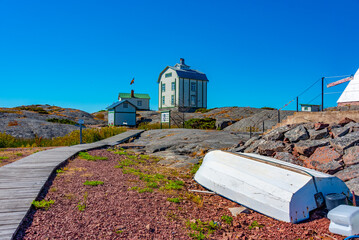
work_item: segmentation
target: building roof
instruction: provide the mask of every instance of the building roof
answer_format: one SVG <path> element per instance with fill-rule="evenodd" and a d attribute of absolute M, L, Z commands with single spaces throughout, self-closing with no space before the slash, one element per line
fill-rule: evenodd
<path fill-rule="evenodd" d="M 134 93 L 134 98 L 146 99 L 150 99 L 150 98 L 149 94 Z M 119 98 L 132 98 L 131 95 L 131 93 L 119 93 Z"/>
<path fill-rule="evenodd" d="M 107 107 L 105 108 L 108 109 L 112 109 L 125 102 L 129 103 L 131 105 L 137 109 L 135 105 L 134 105 L 128 101 L 126 100 L 121 100 L 123 101 L 119 101 L 114 103 Z"/>
<path fill-rule="evenodd" d="M 163 73 L 169 69 L 175 70 L 179 78 L 186 78 L 190 79 L 199 80 L 208 81 L 206 74 L 203 73 L 197 70 L 192 69 L 191 70 L 189 66 L 184 64 L 184 60 L 181 59 L 181 63 L 180 64 L 176 64 L 174 67 L 170 66 L 167 66 L 160 74 L 158 80 L 159 83 Z"/>
<path fill-rule="evenodd" d="M 337 102 L 338 103 L 343 103 L 358 102 L 359 100 L 359 69 L 358 69 L 354 76 L 353 81 L 352 79 L 346 87 L 344 91 L 341 95 Z"/>

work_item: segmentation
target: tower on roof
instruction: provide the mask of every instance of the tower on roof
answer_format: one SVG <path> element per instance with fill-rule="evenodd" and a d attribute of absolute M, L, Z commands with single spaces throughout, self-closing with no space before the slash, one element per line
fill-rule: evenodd
<path fill-rule="evenodd" d="M 159 89 L 159 110 L 174 109 L 181 111 L 185 111 L 192 112 L 200 108 L 207 108 L 207 86 L 208 80 L 206 74 L 203 73 L 197 70 L 191 69 L 190 66 L 186 65 L 184 58 L 180 58 L 180 63 L 178 63 L 173 66 L 167 66 L 160 74 L 158 79 Z"/>

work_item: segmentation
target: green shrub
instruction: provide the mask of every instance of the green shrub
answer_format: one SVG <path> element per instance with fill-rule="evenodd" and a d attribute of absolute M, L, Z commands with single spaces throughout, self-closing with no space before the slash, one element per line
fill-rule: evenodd
<path fill-rule="evenodd" d="M 9 158 L 9 157 L 4 156 L 0 156 L 0 160 L 10 159 Z"/>
<path fill-rule="evenodd" d="M 200 109 L 196 109 L 195 112 L 196 113 L 206 113 L 210 111 L 210 109 L 202 108 L 198 108 Z"/>
<path fill-rule="evenodd" d="M 216 125 L 215 127 L 216 120 L 212 118 L 205 118 L 201 119 L 197 118 L 195 118 L 185 121 L 185 128 L 198 129 L 216 129 Z"/>
<path fill-rule="evenodd" d="M 47 210 L 53 205 L 55 201 L 53 200 L 45 201 L 47 200 L 35 201 L 35 199 L 32 203 L 33 206 L 37 209 L 42 209 Z"/>
<path fill-rule="evenodd" d="M 77 124 L 77 123 L 71 120 L 67 119 L 62 119 L 54 118 L 50 118 L 52 119 L 47 119 L 46 121 L 55 123 L 66 124 L 74 125 Z"/>
<path fill-rule="evenodd" d="M 271 110 L 277 110 L 275 108 L 269 107 L 263 107 L 260 109 Z"/>
<path fill-rule="evenodd" d="M 14 109 L 23 110 L 36 112 L 40 114 L 48 114 L 48 112 L 42 108 L 40 107 L 34 106 L 36 105 L 32 105 L 30 106 L 22 106 L 14 108 Z"/>
<path fill-rule="evenodd" d="M 86 206 L 87 198 L 88 198 L 88 194 L 86 191 L 84 195 L 83 201 L 79 201 L 78 205 L 77 206 L 78 210 L 81 212 L 85 210 Z"/>
<path fill-rule="evenodd" d="M 84 185 L 91 186 L 95 186 L 102 185 L 105 183 L 102 181 L 88 181 L 87 179 L 87 181 L 82 184 Z"/>

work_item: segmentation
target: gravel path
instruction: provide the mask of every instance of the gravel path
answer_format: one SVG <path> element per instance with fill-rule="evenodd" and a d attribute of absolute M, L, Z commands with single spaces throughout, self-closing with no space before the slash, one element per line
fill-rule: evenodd
<path fill-rule="evenodd" d="M 310 221 L 296 225 L 277 221 L 256 212 L 243 213 L 233 219 L 233 223 L 227 224 L 221 217 L 230 214 L 228 207 L 238 207 L 239 205 L 217 195 L 189 193 L 188 189 L 205 190 L 195 183 L 189 175 L 183 175 L 175 170 L 161 167 L 147 160 L 140 164 L 132 167 L 136 169 L 147 169 L 147 173 L 161 173 L 171 180 L 183 180 L 185 184 L 183 190 L 173 190 L 163 191 L 156 189 L 151 192 L 140 193 L 131 189 L 131 187 L 145 187 L 146 182 L 140 180 L 138 176 L 123 173 L 121 168 L 115 168 L 119 161 L 131 159 L 148 159 L 144 157 L 135 157 L 127 155 L 121 155 L 105 150 L 94 150 L 89 152 L 92 155 L 107 157 L 109 160 L 89 161 L 78 158 L 71 160 L 65 168 L 63 173 L 59 173 L 40 195 L 46 200 L 54 200 L 55 202 L 47 211 L 32 209 L 28 217 L 19 232 L 16 239 L 191 239 L 188 234 L 192 231 L 198 235 L 198 231 L 191 230 L 186 226 L 186 222 L 195 224 L 197 219 L 203 221 L 215 221 L 218 228 L 208 238 L 213 239 L 310 239 L 331 239 L 327 235 L 340 239 L 344 238 L 328 232 L 329 220 L 322 217 L 324 213 L 319 211 L 312 215 Z M 84 186 L 83 183 L 88 180 L 104 181 L 104 185 L 94 186 Z M 181 198 L 180 203 L 170 202 L 166 199 L 176 197 Z M 264 227 L 255 227 L 250 231 L 249 226 L 253 225 L 255 221 Z M 84 211 L 79 211 L 78 205 L 85 205 Z M 209 233 L 204 229 L 205 234 Z"/>

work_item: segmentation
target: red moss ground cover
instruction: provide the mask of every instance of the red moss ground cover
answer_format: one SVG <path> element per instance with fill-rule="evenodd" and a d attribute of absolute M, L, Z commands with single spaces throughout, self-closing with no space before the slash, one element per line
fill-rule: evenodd
<path fill-rule="evenodd" d="M 191 189 L 204 190 L 201 186 L 194 182 L 190 174 L 184 174 L 173 169 L 165 168 L 156 164 L 156 159 L 143 155 L 129 154 L 123 151 L 108 151 L 103 149 L 90 151 L 91 155 L 104 157 L 108 160 L 89 161 L 79 158 L 70 161 L 49 183 L 40 196 L 46 200 L 54 200 L 54 204 L 47 210 L 32 210 L 18 233 L 16 239 L 193 239 L 340 239 L 344 237 L 331 234 L 328 230 L 329 220 L 324 217 L 325 212 L 319 211 L 313 213 L 309 221 L 298 224 L 291 224 L 275 220 L 253 211 L 249 213 L 242 213 L 236 217 L 231 217 L 228 207 L 235 207 L 240 205 L 220 196 L 202 193 L 194 193 L 187 190 Z M 103 183 L 96 186 L 83 185 L 87 181 L 102 181 Z"/>

